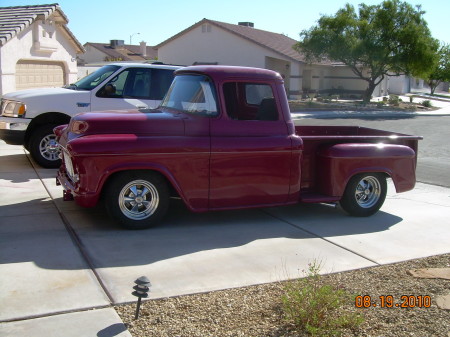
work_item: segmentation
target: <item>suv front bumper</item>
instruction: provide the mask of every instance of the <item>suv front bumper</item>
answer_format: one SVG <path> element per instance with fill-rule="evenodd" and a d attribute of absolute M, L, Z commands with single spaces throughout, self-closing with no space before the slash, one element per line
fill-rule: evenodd
<path fill-rule="evenodd" d="M 24 144 L 24 140 L 26 131 L 31 119 L 18 118 L 10 117 L 0 117 L 0 139 L 4 140 L 7 144 L 14 145 L 20 145 Z"/>

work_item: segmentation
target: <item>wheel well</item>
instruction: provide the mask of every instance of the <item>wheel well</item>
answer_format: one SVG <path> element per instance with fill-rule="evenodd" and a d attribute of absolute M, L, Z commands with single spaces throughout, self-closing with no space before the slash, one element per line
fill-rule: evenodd
<path fill-rule="evenodd" d="M 109 176 L 107 178 L 102 187 L 101 192 L 101 199 L 105 198 L 104 197 L 104 192 L 107 188 L 108 184 L 113 180 L 113 178 L 121 174 L 133 172 L 133 173 L 146 172 L 150 172 L 156 174 L 165 180 L 169 189 L 170 196 L 173 197 L 180 197 L 179 194 L 171 182 L 165 175 L 160 172 L 156 170 L 146 169 L 138 169 L 134 170 L 123 170 L 115 172 Z"/>
<path fill-rule="evenodd" d="M 25 136 L 25 141 L 24 143 L 26 147 L 28 147 L 29 141 L 32 133 L 39 127 L 43 125 L 50 124 L 54 124 L 59 125 L 68 124 L 70 121 L 70 116 L 63 113 L 57 112 L 47 112 L 36 117 L 32 119 L 27 129 Z"/>
<path fill-rule="evenodd" d="M 391 177 L 389 173 L 385 171 L 367 170 L 368 171 L 362 170 L 364 171 L 359 171 L 354 173 L 348 177 L 347 182 L 347 183 L 355 176 L 362 174 L 379 174 L 385 177 L 386 179 Z"/>

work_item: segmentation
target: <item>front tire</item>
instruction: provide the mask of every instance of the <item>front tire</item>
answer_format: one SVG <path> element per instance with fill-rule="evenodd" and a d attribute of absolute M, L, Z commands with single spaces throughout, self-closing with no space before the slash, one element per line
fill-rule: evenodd
<path fill-rule="evenodd" d="M 169 191 L 166 180 L 158 174 L 153 172 L 135 171 L 130 171 L 117 174 L 106 188 L 104 197 L 106 209 L 112 219 L 117 219 L 126 229 L 144 229 L 156 226 L 166 213 L 169 205 Z"/>
<path fill-rule="evenodd" d="M 33 159 L 41 166 L 45 168 L 58 168 L 61 164 L 61 160 L 59 159 L 59 155 L 60 151 L 58 142 L 56 140 L 56 136 L 53 132 L 53 129 L 58 125 L 54 124 L 42 126 L 33 131 L 30 138 L 29 147 L 29 151 Z"/>
<path fill-rule="evenodd" d="M 366 217 L 372 215 L 378 211 L 385 201 L 387 190 L 387 185 L 385 175 L 381 173 L 362 173 L 354 176 L 350 179 L 340 202 L 341 208 L 350 215 L 360 217 Z"/>

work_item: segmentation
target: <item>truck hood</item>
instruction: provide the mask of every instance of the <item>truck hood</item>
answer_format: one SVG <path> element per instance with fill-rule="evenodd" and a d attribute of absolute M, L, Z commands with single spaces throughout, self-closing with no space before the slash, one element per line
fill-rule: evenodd
<path fill-rule="evenodd" d="M 5 94 L 3 98 L 12 100 L 23 101 L 26 103 L 27 99 L 32 99 L 38 97 L 45 96 L 47 97 L 57 95 L 60 97 L 62 95 L 78 95 L 84 91 L 79 91 L 63 88 L 38 88 L 34 89 L 30 89 L 22 90 Z"/>
<path fill-rule="evenodd" d="M 83 136 L 103 134 L 108 134 L 112 135 L 121 134 L 132 134 L 137 136 L 150 135 L 184 135 L 184 123 L 182 117 L 178 114 L 156 110 L 147 109 L 143 110 L 137 110 L 117 110 L 94 112 L 81 113 L 73 117 L 68 128 L 68 132 L 72 134 L 69 139 Z"/>

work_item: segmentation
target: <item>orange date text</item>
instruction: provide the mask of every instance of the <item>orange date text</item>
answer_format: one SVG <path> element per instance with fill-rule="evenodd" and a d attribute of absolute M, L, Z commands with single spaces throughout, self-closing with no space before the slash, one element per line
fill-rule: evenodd
<path fill-rule="evenodd" d="M 368 295 L 359 295 L 355 297 L 355 306 L 358 308 L 368 308 L 372 307 L 389 308 L 427 308 L 431 306 L 431 297 L 428 295 L 402 295 L 396 298 L 392 295 L 383 295 L 376 297 Z"/>

